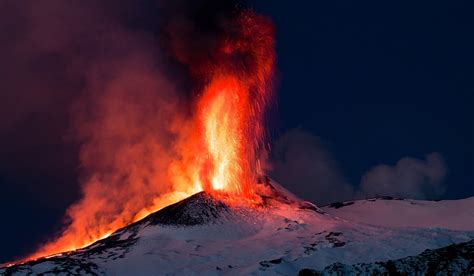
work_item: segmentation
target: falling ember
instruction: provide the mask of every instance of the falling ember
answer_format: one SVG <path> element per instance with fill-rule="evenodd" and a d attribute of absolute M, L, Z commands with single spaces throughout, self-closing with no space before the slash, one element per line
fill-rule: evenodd
<path fill-rule="evenodd" d="M 154 129 L 139 125 L 121 113 L 112 112 L 113 116 L 100 116 L 100 118 L 111 118 L 114 132 L 123 125 L 126 130 L 134 133 L 130 139 L 120 144 L 119 151 L 114 151 L 112 161 L 116 163 L 112 174 L 94 173 L 84 186 L 84 198 L 68 210 L 69 225 L 57 239 L 45 245 L 27 259 L 32 259 L 78 249 L 86 246 L 133 222 L 138 220 L 157 210 L 202 190 L 217 196 L 223 195 L 232 202 L 237 201 L 256 201 L 255 186 L 258 175 L 261 171 L 258 158 L 265 145 L 265 136 L 264 115 L 272 94 L 271 85 L 274 63 L 274 36 L 272 24 L 264 17 L 250 11 L 241 11 L 225 24 L 227 24 L 210 56 L 203 62 L 188 64 L 194 77 L 197 81 L 199 93 L 193 99 L 193 114 L 191 118 L 173 118 L 172 127 L 177 134 L 173 147 L 176 154 L 169 160 L 161 157 L 161 152 L 170 146 L 160 144 Z M 94 129 L 95 138 L 82 153 L 84 160 L 94 160 L 91 150 L 102 147 L 111 140 L 107 131 L 102 134 L 104 122 Z M 155 196 L 149 200 L 143 200 L 138 197 L 154 195 L 145 189 L 163 177 L 153 172 L 165 162 L 166 179 L 171 185 L 157 189 L 154 185 Z M 118 189 L 107 191 L 107 182 L 124 181 Z M 111 100 L 105 99 L 107 110 L 111 109 Z M 106 200 L 102 198 L 109 192 L 113 193 Z M 144 137 L 141 143 L 136 143 L 137 137 Z M 142 74 L 137 74 L 137 78 L 144 78 Z M 146 96 L 143 104 L 149 104 Z M 131 110 L 142 110 L 139 107 Z M 111 208 L 112 199 L 114 204 Z"/>
<path fill-rule="evenodd" d="M 235 21 L 236 28 L 223 39 L 221 44 L 211 63 L 204 66 L 205 73 L 199 72 L 201 77 L 209 80 L 198 100 L 196 119 L 198 137 L 193 136 L 188 143 L 203 143 L 197 155 L 197 164 L 190 166 L 191 170 L 196 169 L 200 172 L 191 174 L 198 178 L 193 180 L 210 193 L 223 192 L 237 199 L 255 199 L 254 191 L 257 174 L 260 170 L 258 156 L 263 147 L 265 139 L 264 121 L 264 113 L 271 96 L 271 79 L 274 65 L 273 30 L 271 23 L 267 19 L 252 12 L 243 12 Z"/>

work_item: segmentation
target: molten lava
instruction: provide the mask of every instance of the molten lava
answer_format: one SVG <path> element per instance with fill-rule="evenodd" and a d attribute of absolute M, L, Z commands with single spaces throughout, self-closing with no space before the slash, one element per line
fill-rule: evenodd
<path fill-rule="evenodd" d="M 141 143 L 129 142 L 120 144 L 120 151 L 115 151 L 112 160 L 120 163 L 117 168 L 126 167 L 128 172 L 117 170 L 119 176 L 95 173 L 84 186 L 84 198 L 68 210 L 69 225 L 56 240 L 46 244 L 27 259 L 51 255 L 84 247 L 139 219 L 157 210 L 202 190 L 206 191 L 216 196 L 222 195 L 232 202 L 254 202 L 258 200 L 255 191 L 257 176 L 261 172 L 259 156 L 265 145 L 265 136 L 264 115 L 272 95 L 271 87 L 274 62 L 274 34 L 272 24 L 265 18 L 249 11 L 242 11 L 229 22 L 225 33 L 220 38 L 214 53 L 203 63 L 191 66 L 191 72 L 198 81 L 200 93 L 195 98 L 192 105 L 194 110 L 192 118 L 177 120 L 173 122 L 177 135 L 173 148 L 176 152 L 176 158 L 166 162 L 167 172 L 171 188 L 155 189 L 159 193 L 146 203 L 141 200 L 133 200 L 147 192 L 142 189 L 148 185 L 160 185 L 151 183 L 160 176 L 154 177 L 155 159 L 164 162 L 158 153 L 167 146 L 159 144 L 152 129 L 133 124 L 134 137 L 129 141 L 136 141 L 138 137 L 144 137 Z M 133 193 L 124 194 L 120 189 L 106 189 L 108 181 L 123 181 L 122 188 L 133 187 Z M 114 199 L 119 203 L 118 207 L 110 208 L 110 201 L 101 200 L 108 193 L 112 193 Z M 130 118 L 117 119 L 118 115 L 113 117 L 113 132 L 125 122 Z M 91 158 L 90 149 L 82 152 L 83 158 Z M 150 148 L 157 153 L 149 157 Z M 104 140 L 111 140 L 107 131 Z M 103 136 L 99 136 L 96 140 L 100 142 Z"/>
<path fill-rule="evenodd" d="M 214 57 L 208 62 L 195 70 L 197 75 L 208 80 L 199 97 L 196 106 L 196 114 L 190 137 L 184 142 L 185 146 L 181 147 L 184 163 L 180 164 L 181 169 L 178 175 L 187 174 L 187 180 L 213 195 L 226 194 L 228 199 L 235 201 L 256 201 L 255 188 L 257 177 L 261 172 L 259 156 L 264 147 L 265 140 L 264 115 L 267 105 L 271 98 L 271 85 L 274 62 L 274 38 L 273 27 L 267 19 L 252 12 L 242 12 L 238 18 L 234 20 L 235 27 L 221 42 Z"/>

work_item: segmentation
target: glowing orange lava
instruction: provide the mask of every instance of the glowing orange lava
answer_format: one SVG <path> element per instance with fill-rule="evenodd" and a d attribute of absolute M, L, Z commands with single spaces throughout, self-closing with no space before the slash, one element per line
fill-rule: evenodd
<path fill-rule="evenodd" d="M 206 73 L 198 72 L 209 80 L 197 101 L 195 122 L 192 128 L 192 135 L 185 142 L 182 152 L 184 162 L 181 166 L 179 176 L 188 175 L 188 181 L 208 192 L 215 195 L 225 193 L 231 201 L 252 202 L 259 201 L 254 192 L 258 174 L 261 173 L 259 157 L 265 143 L 264 113 L 271 97 L 271 85 L 274 62 L 273 27 L 267 19 L 252 12 L 243 12 L 235 23 L 238 28 L 223 40 L 217 52 L 214 60 L 202 68 Z"/>
<path fill-rule="evenodd" d="M 252 194 L 252 186 L 254 179 L 255 164 L 249 164 L 251 156 L 247 156 L 248 146 L 253 143 L 252 138 L 247 135 L 247 126 L 250 120 L 250 111 L 248 89 L 233 76 L 223 76 L 217 78 L 207 87 L 198 107 L 198 114 L 199 120 L 202 124 L 203 139 L 207 150 L 207 155 L 203 162 L 199 181 L 205 191 L 224 191 L 228 193 L 248 196 Z"/>
<path fill-rule="evenodd" d="M 222 37 L 214 55 L 205 63 L 192 70 L 203 83 L 201 91 L 194 101 L 194 112 L 191 119 L 184 120 L 180 119 L 173 123 L 178 136 L 173 146 L 177 154 L 175 160 L 166 161 L 167 177 L 172 186 L 161 189 L 155 189 L 157 195 L 151 200 L 139 200 L 140 195 L 144 194 L 150 182 L 162 179 L 161 175 L 154 173 L 155 167 L 154 162 L 161 164 L 164 160 L 159 153 L 166 146 L 161 146 L 154 137 L 153 130 L 136 124 L 124 128 L 137 134 L 128 142 L 115 146 L 121 151 L 113 153 L 113 162 L 118 163 L 116 171 L 121 173 L 124 167 L 129 172 L 123 185 L 124 189 L 106 189 L 107 181 L 122 181 L 125 177 L 120 174 L 93 174 L 84 189 L 84 198 L 69 209 L 67 214 L 71 221 L 69 225 L 58 238 L 44 245 L 38 251 L 27 258 L 29 260 L 81 248 L 109 235 L 116 230 L 142 218 L 157 210 L 202 190 L 215 195 L 223 195 L 231 201 L 256 201 L 255 188 L 257 176 L 261 172 L 259 156 L 265 145 L 264 114 L 271 98 L 271 86 L 274 63 L 274 33 L 272 24 L 265 18 L 249 11 L 242 11 L 232 22 L 230 30 Z M 120 113 L 113 116 L 113 131 L 131 119 L 127 117 L 119 122 L 117 117 L 124 116 Z M 102 200 L 109 192 L 118 203 L 127 202 L 111 209 L 109 200 Z M 108 132 L 101 136 L 96 134 L 104 128 L 95 130 L 96 141 L 111 140 Z M 90 150 L 82 153 L 86 161 L 90 155 Z M 150 156 L 146 155 L 151 149 L 158 154 Z M 106 106 L 108 111 L 112 101 L 108 100 Z M 135 136 L 144 138 L 138 144 Z M 139 161 L 130 166 L 131 160 Z M 150 179 L 142 184 L 143 178 Z"/>

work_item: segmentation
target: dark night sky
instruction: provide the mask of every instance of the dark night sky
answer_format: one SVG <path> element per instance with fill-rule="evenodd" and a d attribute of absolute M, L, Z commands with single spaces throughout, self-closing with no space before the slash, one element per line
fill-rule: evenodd
<path fill-rule="evenodd" d="M 313 1 L 256 1 L 251 5 L 258 11 L 272 18 L 277 28 L 278 82 L 278 110 L 274 118 L 273 140 L 278 143 L 287 132 L 290 138 L 279 144 L 290 148 L 299 143 L 310 143 L 316 154 L 323 154 L 331 165 L 308 181 L 316 182 L 329 174 L 357 190 L 362 177 L 371 169 L 381 164 L 395 165 L 398 160 L 408 156 L 423 160 L 427 154 L 437 152 L 444 161 L 446 172 L 441 185 L 447 189 L 435 198 L 456 199 L 474 195 L 474 65 L 473 8 L 469 1 Z M 0 232 L 0 262 L 25 253 L 60 227 L 64 210 L 79 197 L 77 153 L 78 145 L 70 141 L 63 131 L 68 125 L 68 119 L 43 111 L 48 105 L 38 104 L 34 112 L 2 126 L 0 154 L 0 214 L 2 225 Z M 20 94 L 2 103 L 2 118 L 13 116 L 15 103 L 24 101 Z M 312 165 L 304 164 L 284 173 L 288 175 L 301 173 Z M 0 67 L 0 74 L 7 75 L 16 71 L 3 61 Z M 282 183 L 295 192 L 304 193 L 293 183 Z M 21 34 L 21 28 L 9 29 L 11 37 Z M 68 99 L 50 99 L 59 103 Z M 319 197 L 305 194 L 310 199 Z M 315 187 L 313 193 L 319 193 Z"/>

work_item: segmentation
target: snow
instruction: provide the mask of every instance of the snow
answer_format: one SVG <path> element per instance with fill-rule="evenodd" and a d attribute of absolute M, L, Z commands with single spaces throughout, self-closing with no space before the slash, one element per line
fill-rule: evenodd
<path fill-rule="evenodd" d="M 309 208 L 290 193 L 274 184 L 274 189 L 266 192 L 275 194 L 271 204 L 257 209 L 238 207 L 224 208 L 225 214 L 199 225 L 169 225 L 148 223 L 146 217 L 142 222 L 121 230 L 101 242 L 66 257 L 59 257 L 35 264 L 20 266 L 14 274 L 20 275 L 43 272 L 53 266 L 69 269 L 76 267 L 76 263 L 82 263 L 81 268 L 112 275 L 169 275 L 176 274 L 197 275 L 248 274 L 252 275 L 269 274 L 297 274 L 302 268 L 322 269 L 337 262 L 347 265 L 385 261 L 417 255 L 428 249 L 434 249 L 474 239 L 473 215 L 474 197 L 463 200 L 434 202 L 410 200 L 364 200 L 339 208 L 324 207 L 325 213 Z M 157 218 L 147 218 L 150 222 Z"/>
<path fill-rule="evenodd" d="M 321 209 L 334 216 L 351 221 L 356 222 L 380 226 L 395 227 L 411 227 L 434 228 L 440 228 L 463 231 L 474 231 L 474 197 L 464 199 L 458 200 L 428 201 L 416 200 L 407 199 L 401 200 L 394 199 L 392 200 L 376 199 L 362 200 L 343 203 L 348 205 L 338 208 L 326 206 Z"/>

